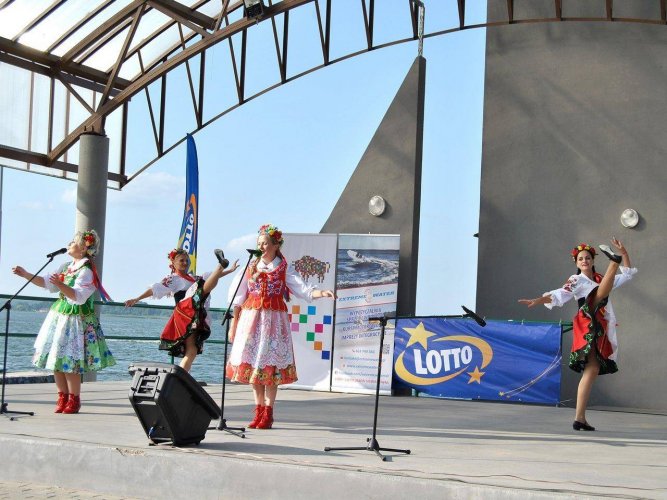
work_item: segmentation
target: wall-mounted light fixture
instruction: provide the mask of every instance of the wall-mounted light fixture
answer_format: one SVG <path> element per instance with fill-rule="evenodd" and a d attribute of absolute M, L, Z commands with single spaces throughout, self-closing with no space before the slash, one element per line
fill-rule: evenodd
<path fill-rule="evenodd" d="M 381 216 L 385 211 L 386 207 L 386 203 L 382 196 L 376 195 L 370 198 L 368 206 L 369 213 L 374 216 Z"/>
<path fill-rule="evenodd" d="M 620 221 L 623 226 L 627 228 L 634 228 L 639 222 L 639 215 L 636 210 L 632 209 L 627 209 L 622 212 L 620 217 Z"/>
<path fill-rule="evenodd" d="M 252 18 L 258 18 L 263 15 L 264 9 L 263 0 L 243 0 L 245 17 Z"/>

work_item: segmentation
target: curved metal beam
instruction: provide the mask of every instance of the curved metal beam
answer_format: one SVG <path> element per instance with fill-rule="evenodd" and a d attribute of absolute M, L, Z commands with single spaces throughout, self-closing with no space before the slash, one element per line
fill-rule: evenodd
<path fill-rule="evenodd" d="M 221 41 L 229 39 L 234 35 L 243 32 L 255 24 L 256 20 L 244 18 L 193 44 L 161 65 L 156 65 L 138 78 L 102 106 L 70 134 L 48 154 L 49 162 L 55 161 L 76 142 L 81 134 L 88 131 L 101 131 L 103 121 L 106 116 L 121 106 L 142 89 L 163 76 L 176 67 Z M 447 29 L 424 35 L 424 39 L 471 29 L 486 28 L 511 25 L 548 23 L 553 22 L 617 22 L 665 25 L 665 20 L 649 19 L 634 19 L 602 17 L 598 18 L 560 17 L 531 19 L 514 19 L 513 14 L 513 7 L 508 0 L 508 20 L 497 21 Z M 284 79 L 252 96 L 246 98 L 241 91 L 238 105 L 233 106 L 232 109 L 283 84 L 291 81 L 329 65 L 371 51 L 415 40 L 411 37 L 368 47 L 333 60 L 325 61 L 322 65 L 316 66 L 297 75 Z M 280 3 L 268 8 L 262 21 L 266 21 L 290 10 L 315 1 L 316 0 L 285 0 Z M 172 148 L 162 151 L 161 156 Z M 203 128 L 209 121 L 196 130 Z"/>
<path fill-rule="evenodd" d="M 55 78 L 72 85 L 91 89 L 106 95 L 88 118 L 45 155 L 34 157 L 37 164 L 55 168 L 63 154 L 77 142 L 81 134 L 90 131 L 102 132 L 107 115 L 122 107 L 127 117 L 127 105 L 131 98 L 157 80 L 164 80 L 167 73 L 196 56 L 201 56 L 198 96 L 196 100 L 192 74 L 188 65 L 188 77 L 197 121 L 194 133 L 232 110 L 282 85 L 325 67 L 370 51 L 412 41 L 417 39 L 417 12 L 415 0 L 408 0 L 413 28 L 412 36 L 376 45 L 374 37 L 375 0 L 361 0 L 366 41 L 364 48 L 331 60 L 330 55 L 332 23 L 331 16 L 333 0 L 286 0 L 273 4 L 271 0 L 264 0 L 269 4 L 261 20 L 243 18 L 229 25 L 227 15 L 243 8 L 242 0 L 198 0 L 187 8 L 172 0 L 131 0 L 127 5 L 72 48 L 61 59 L 49 53 L 40 52 L 12 41 L 0 38 L 0 60 Z M 637 23 L 667 25 L 667 0 L 658 0 L 660 7 L 660 19 L 634 19 L 613 17 L 613 0 L 606 0 L 606 9 L 600 17 L 590 18 L 563 17 L 563 0 L 553 0 L 553 18 L 517 19 L 514 0 L 506 0 L 505 20 L 465 25 L 466 0 L 452 0 L 458 10 L 458 22 L 451 28 L 424 34 L 424 39 L 471 29 L 496 27 L 514 24 L 531 24 L 557 22 L 606 22 Z M 232 66 L 237 92 L 237 103 L 223 110 L 207 121 L 203 120 L 203 87 L 206 50 L 225 40 L 229 41 Z M 251 96 L 245 96 L 245 43 L 252 25 L 271 20 L 280 77 L 278 81 Z M 313 2 L 319 31 L 323 62 L 292 76 L 287 75 L 288 18 L 290 10 Z M 134 20 L 139 23 L 136 12 L 142 6 L 144 13 L 154 9 L 163 11 L 171 18 L 130 49 L 126 42 L 114 65 L 107 71 L 98 71 L 80 62 L 113 39 Z M 143 63 L 141 49 L 157 38 L 161 32 L 175 25 L 179 26 L 180 40 L 164 50 L 154 60 Z M 136 55 L 142 68 L 139 76 L 131 80 L 118 79 L 120 65 Z M 200 13 L 197 9 L 212 1 L 220 2 L 219 14 L 212 17 Z M 153 163 L 180 143 L 165 146 L 160 139 L 156 156 L 148 165 Z M 239 64 L 232 43 L 232 37 L 239 34 L 243 37 Z M 275 17 L 284 13 L 282 41 L 278 35 Z M 107 0 L 85 19 L 93 18 L 114 1 Z M 58 40 L 56 45 L 73 34 L 83 24 L 78 24 Z M 152 107 L 149 102 L 154 131 L 161 138 L 163 134 L 162 120 L 159 130 L 155 129 Z M 183 25 L 194 31 L 185 36 L 182 30 Z M 162 96 L 160 115 L 163 119 L 164 96 Z M 123 179 L 125 160 L 124 155 L 121 159 Z M 324 2 L 324 17 L 320 11 L 320 2 Z"/>
<path fill-rule="evenodd" d="M 71 133 L 59 144 L 49 152 L 48 157 L 50 161 L 55 161 L 69 149 L 78 139 L 80 135 L 86 132 L 102 132 L 103 118 L 110 114 L 142 89 L 163 76 L 176 67 L 219 42 L 225 40 L 238 33 L 242 33 L 257 22 L 253 19 L 243 18 L 185 49 L 177 55 L 144 74 L 115 96 L 97 109 L 96 113 L 91 116 Z M 278 4 L 265 10 L 263 21 L 290 10 L 315 0 L 285 0 Z"/>

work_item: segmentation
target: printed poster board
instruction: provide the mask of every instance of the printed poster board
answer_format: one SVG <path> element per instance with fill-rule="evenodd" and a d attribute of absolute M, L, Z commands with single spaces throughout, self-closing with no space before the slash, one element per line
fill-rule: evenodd
<path fill-rule="evenodd" d="M 336 274 L 336 290 L 338 298 L 336 308 L 332 378 L 331 391 L 354 393 L 374 393 L 376 388 L 381 331 L 379 323 L 369 322 L 369 318 L 382 316 L 386 313 L 394 314 L 396 310 L 399 268 L 399 251 L 400 237 L 396 235 L 342 235 L 338 239 Z M 385 328 L 385 336 L 382 348 L 382 370 L 380 380 L 380 394 L 391 394 L 391 388 L 394 335 L 393 320 Z"/>

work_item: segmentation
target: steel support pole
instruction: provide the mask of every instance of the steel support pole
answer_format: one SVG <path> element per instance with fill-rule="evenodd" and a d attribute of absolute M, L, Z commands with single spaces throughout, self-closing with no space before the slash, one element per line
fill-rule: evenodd
<path fill-rule="evenodd" d="M 99 251 L 95 258 L 95 263 L 101 280 L 103 273 L 103 253 L 105 237 L 105 229 L 109 148 L 109 138 L 103 135 L 89 133 L 81 136 L 79 152 L 79 164 L 75 231 L 84 231 L 92 229 L 96 230 L 101 240 Z M 83 381 L 96 381 L 96 372 L 91 372 L 84 375 Z M 99 316 L 99 306 L 95 306 L 95 312 Z"/>

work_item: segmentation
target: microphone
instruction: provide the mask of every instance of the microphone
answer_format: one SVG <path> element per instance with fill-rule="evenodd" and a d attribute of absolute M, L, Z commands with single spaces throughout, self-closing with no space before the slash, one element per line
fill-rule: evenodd
<path fill-rule="evenodd" d="M 62 248 L 58 250 L 57 250 L 46 255 L 46 258 L 54 258 L 55 256 L 63 254 L 67 252 L 67 248 Z"/>
<path fill-rule="evenodd" d="M 262 253 L 260 250 L 252 249 L 246 249 L 248 253 L 252 256 L 257 257 L 261 257 Z"/>
<path fill-rule="evenodd" d="M 478 316 L 476 313 L 462 305 L 462 309 L 467 313 L 463 316 L 466 316 L 472 318 L 478 324 L 483 327 L 487 325 L 486 324 L 485 320 Z"/>

